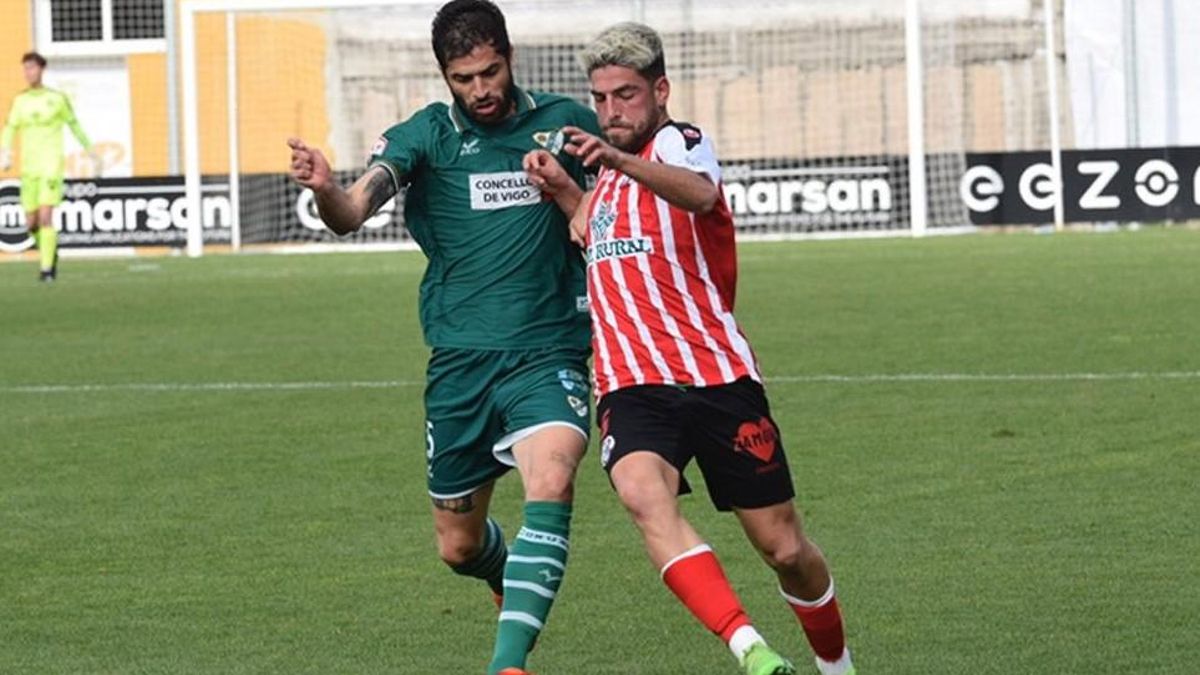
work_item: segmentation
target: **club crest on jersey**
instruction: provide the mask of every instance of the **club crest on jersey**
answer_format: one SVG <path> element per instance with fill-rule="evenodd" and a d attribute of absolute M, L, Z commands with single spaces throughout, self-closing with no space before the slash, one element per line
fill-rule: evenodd
<path fill-rule="evenodd" d="M 561 151 L 565 144 L 566 140 L 565 135 L 560 128 L 555 130 L 539 131 L 532 134 L 533 141 L 552 154 L 556 155 Z"/>
<path fill-rule="evenodd" d="M 599 241 L 605 238 L 617 217 L 615 210 L 606 202 L 602 202 L 589 222 L 593 241 Z"/>
<path fill-rule="evenodd" d="M 567 392 L 586 392 L 588 388 L 587 379 L 583 374 L 577 371 L 569 369 L 560 369 L 557 374 L 560 383 Z"/>

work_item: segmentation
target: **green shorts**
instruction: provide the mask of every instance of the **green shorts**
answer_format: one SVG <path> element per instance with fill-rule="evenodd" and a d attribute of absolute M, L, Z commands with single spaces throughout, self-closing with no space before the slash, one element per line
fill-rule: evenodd
<path fill-rule="evenodd" d="M 556 348 L 499 351 L 447 348 L 435 348 L 429 363 L 425 396 L 428 491 L 435 498 L 457 498 L 471 493 L 516 466 L 511 450 L 516 443 L 545 427 L 563 425 L 576 429 L 586 443 L 590 426 L 590 386 L 586 375 L 588 350 Z"/>
<path fill-rule="evenodd" d="M 64 189 L 64 182 L 62 177 L 23 176 L 20 182 L 20 200 L 22 208 L 27 212 L 35 211 L 42 206 L 57 206 L 63 201 Z"/>

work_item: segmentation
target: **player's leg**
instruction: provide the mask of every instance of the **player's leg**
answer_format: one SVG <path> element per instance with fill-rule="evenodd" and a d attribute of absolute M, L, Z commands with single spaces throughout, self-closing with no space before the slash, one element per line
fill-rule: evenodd
<path fill-rule="evenodd" d="M 426 416 L 426 469 L 428 489 L 433 505 L 433 516 L 439 556 L 456 574 L 485 580 L 495 596 L 502 592 L 502 579 L 507 550 L 503 534 L 498 524 L 487 516 L 495 479 L 509 470 L 492 456 L 490 439 L 496 432 L 487 393 L 492 377 L 488 370 L 487 358 L 469 350 L 435 349 L 428 368 L 425 398 Z"/>
<path fill-rule="evenodd" d="M 432 497 L 433 517 L 439 557 L 456 574 L 483 580 L 488 584 L 497 599 L 502 593 L 502 581 L 507 552 L 507 548 L 501 529 L 497 523 L 487 516 L 494 483 L 489 483 L 468 494 L 456 497 Z"/>
<path fill-rule="evenodd" d="M 528 656 L 545 624 L 567 569 L 576 470 L 587 448 L 589 415 L 585 357 L 577 353 L 510 355 L 509 374 L 496 391 L 498 405 L 505 411 L 505 428 L 511 430 L 496 442 L 495 451 L 502 461 L 515 463 L 522 480 L 525 494 L 522 525 L 513 542 L 504 573 L 504 592 L 493 657 L 488 673 L 498 673 L 508 668 L 524 669 Z"/>
<path fill-rule="evenodd" d="M 787 662 L 770 650 L 754 627 L 731 586 L 716 555 L 684 517 L 679 508 L 677 495 L 689 490 L 680 473 L 690 457 L 688 449 L 681 446 L 680 417 L 677 405 L 684 393 L 667 386 L 619 391 L 604 397 L 600 404 L 602 461 L 620 499 L 641 534 L 649 558 L 674 596 L 711 632 L 723 640 L 748 673 L 770 675 L 795 672 Z"/>
<path fill-rule="evenodd" d="M 693 415 L 710 423 L 694 426 L 694 440 L 702 449 L 696 457 L 715 505 L 721 510 L 734 510 L 752 545 L 777 574 L 781 591 L 799 618 L 823 672 L 841 673 L 852 672 L 843 632 L 840 611 L 833 596 L 832 582 L 823 554 L 804 534 L 793 503 L 795 494 L 783 444 L 761 385 L 747 379 L 702 391 L 694 401 Z"/>
<path fill-rule="evenodd" d="M 777 575 L 781 593 L 796 615 L 817 657 L 818 668 L 826 675 L 836 675 L 854 672 L 846 645 L 842 618 L 829 568 L 821 550 L 804 534 L 801 521 L 791 500 L 783 503 L 755 509 L 735 509 L 748 539 Z"/>
<path fill-rule="evenodd" d="M 25 215 L 26 227 L 34 241 L 34 247 L 38 249 L 40 255 L 42 250 L 41 237 L 42 238 L 39 206 L 42 181 L 34 176 L 22 175 L 20 181 L 20 203 Z M 45 280 L 46 276 L 42 275 L 41 279 Z"/>
<path fill-rule="evenodd" d="M 51 178 L 44 181 L 39 194 L 38 203 L 40 242 L 39 240 L 40 264 L 42 275 L 51 279 L 56 278 L 58 257 L 58 242 L 57 231 L 53 222 L 53 209 L 63 200 L 63 180 L 59 178 Z"/>

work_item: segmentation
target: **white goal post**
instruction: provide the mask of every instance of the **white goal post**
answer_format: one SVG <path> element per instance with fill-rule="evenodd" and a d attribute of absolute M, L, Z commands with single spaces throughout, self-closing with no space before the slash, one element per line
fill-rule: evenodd
<path fill-rule="evenodd" d="M 663 33 L 672 85 L 671 113 L 712 132 L 725 170 L 725 191 L 742 236 L 770 239 L 922 235 L 973 230 L 958 190 L 968 153 L 1051 149 L 1059 186 L 1061 175 L 1057 71 L 1061 67 L 1054 21 L 1062 0 L 999 0 L 980 4 L 943 0 L 766 0 L 750 5 L 741 0 L 496 0 L 510 21 L 517 84 L 587 98 L 586 80 L 573 55 L 604 24 L 641 19 Z M 187 255 L 203 254 L 207 227 L 203 193 L 223 187 L 218 176 L 229 176 L 229 241 L 235 251 L 245 242 L 318 248 L 334 242 L 303 219 L 304 197 L 280 178 L 287 170 L 282 139 L 303 127 L 316 135 L 313 144 L 334 151 L 336 169 L 344 178 L 359 170 L 370 140 L 429 100 L 448 97 L 429 48 L 428 28 L 440 0 L 183 0 L 179 14 L 180 95 L 188 224 Z M 244 95 L 266 85 L 247 83 L 247 74 L 282 69 L 306 47 L 280 40 L 278 49 L 262 49 L 250 32 L 272 22 L 311 23 L 324 37 L 313 83 L 282 83 L 293 90 L 306 88 L 313 104 L 297 103 L 271 127 Z M 407 237 L 394 204 L 357 243 L 395 244 Z M 256 141 L 269 134 L 279 154 L 266 158 Z"/>

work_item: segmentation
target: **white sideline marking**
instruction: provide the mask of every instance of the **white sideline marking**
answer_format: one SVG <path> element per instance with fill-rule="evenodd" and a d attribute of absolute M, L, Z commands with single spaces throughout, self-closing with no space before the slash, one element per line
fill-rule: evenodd
<path fill-rule="evenodd" d="M 1135 372 L 1093 373 L 1001 373 L 997 374 L 975 373 L 917 373 L 849 375 L 821 374 L 767 377 L 767 383 L 852 383 L 907 382 L 1068 382 L 1101 381 L 1162 380 L 1185 380 L 1200 379 L 1200 371 Z"/>
<path fill-rule="evenodd" d="M 806 383 L 844 383 L 851 384 L 929 382 L 1058 382 L 1165 380 L 1200 380 L 1200 371 L 1134 372 L 1103 373 L 914 373 L 843 375 L 836 374 L 782 375 L 767 378 L 767 384 Z M 381 380 L 375 381 L 231 382 L 187 383 L 48 384 L 0 385 L 0 393 L 21 394 L 82 393 L 123 391 L 136 392 L 205 392 L 284 391 L 362 389 L 386 389 L 425 386 L 424 380 Z"/>

